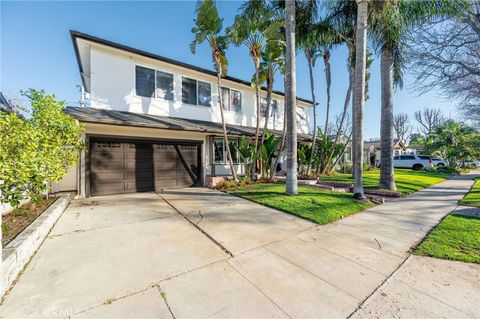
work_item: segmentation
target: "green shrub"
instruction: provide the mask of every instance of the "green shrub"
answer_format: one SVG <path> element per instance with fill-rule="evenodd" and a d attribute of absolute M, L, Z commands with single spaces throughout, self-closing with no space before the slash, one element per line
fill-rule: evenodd
<path fill-rule="evenodd" d="M 0 186 L 2 195 L 0 202 L 9 203 L 13 206 L 17 206 L 23 198 L 27 197 L 36 203 L 41 197 L 49 189 L 49 182 L 58 182 L 75 163 L 78 157 L 78 153 L 84 146 L 80 135 L 83 131 L 83 126 L 62 111 L 66 101 L 57 101 L 54 95 L 48 95 L 43 91 L 31 89 L 22 94 L 30 100 L 31 111 L 28 117 L 23 117 L 14 112 L 0 114 L 0 180 L 4 181 Z"/>

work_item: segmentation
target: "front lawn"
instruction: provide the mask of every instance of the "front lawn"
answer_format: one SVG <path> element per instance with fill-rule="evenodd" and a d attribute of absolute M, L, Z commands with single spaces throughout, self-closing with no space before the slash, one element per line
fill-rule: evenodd
<path fill-rule="evenodd" d="M 476 206 L 480 207 L 480 177 L 475 179 L 477 180 L 476 181 L 472 187 L 470 191 L 460 202 L 460 204 L 470 206 Z"/>
<path fill-rule="evenodd" d="M 447 216 L 428 236 L 416 249 L 415 254 L 465 262 L 480 263 L 480 218 L 471 216 L 453 215 Z"/>
<path fill-rule="evenodd" d="M 397 190 L 403 194 L 406 195 L 441 182 L 448 178 L 451 175 L 444 173 L 425 171 L 415 171 L 407 169 L 395 169 L 395 177 Z M 377 189 L 380 173 L 379 168 L 371 171 L 364 171 L 363 177 L 364 187 L 370 189 Z M 322 176 L 319 180 L 331 181 L 335 181 L 349 183 L 353 183 L 353 179 L 351 174 L 335 174 L 328 176 Z"/>
<path fill-rule="evenodd" d="M 317 189 L 313 187 L 300 185 L 298 187 L 299 195 L 291 196 L 285 194 L 285 183 L 278 182 L 273 184 L 264 184 L 260 183 L 251 185 L 232 188 L 228 189 L 228 192 L 260 204 L 286 212 L 309 220 L 319 224 L 327 224 L 358 212 L 373 206 L 370 202 L 363 202 L 357 201 L 352 198 L 352 194 L 346 193 L 334 192 Z"/>

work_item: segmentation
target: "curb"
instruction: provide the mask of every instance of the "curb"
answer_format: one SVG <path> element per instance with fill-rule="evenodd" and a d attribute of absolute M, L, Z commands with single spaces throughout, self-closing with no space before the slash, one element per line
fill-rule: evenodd
<path fill-rule="evenodd" d="M 52 204 L 34 221 L 3 249 L 2 254 L 3 259 L 1 264 L 0 289 L 0 298 L 3 297 L 13 284 L 19 275 L 48 235 L 50 231 L 69 204 L 70 200 L 69 196 L 61 196 Z"/>

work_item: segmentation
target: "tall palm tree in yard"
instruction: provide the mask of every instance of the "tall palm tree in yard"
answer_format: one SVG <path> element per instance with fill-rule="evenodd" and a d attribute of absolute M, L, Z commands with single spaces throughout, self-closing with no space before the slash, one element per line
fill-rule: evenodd
<path fill-rule="evenodd" d="M 454 16 L 460 15 L 465 5 L 462 1 L 454 0 L 385 0 L 385 1 L 373 1 L 370 11 L 372 34 L 374 40 L 381 53 L 381 158 L 379 187 L 392 190 L 396 189 L 393 166 L 393 91 L 394 86 L 402 88 L 402 72 L 404 68 L 404 58 L 403 53 L 409 29 L 416 25 L 438 17 L 453 15 Z"/>
<path fill-rule="evenodd" d="M 365 98 L 366 68 L 367 23 L 368 11 L 368 0 L 357 0 L 357 17 L 356 40 L 355 69 L 353 96 L 354 105 L 352 126 L 353 130 L 354 175 L 354 192 L 353 196 L 355 199 L 364 200 L 365 198 L 363 187 L 363 173 L 362 169 L 363 163 L 363 110 Z"/>
<path fill-rule="evenodd" d="M 194 34 L 194 39 L 190 45 L 191 52 L 195 54 L 197 45 L 198 45 L 206 41 L 210 46 L 215 69 L 217 73 L 217 91 L 223 131 L 224 145 L 226 149 L 229 163 L 232 175 L 235 181 L 238 181 L 228 141 L 226 126 L 224 115 L 223 101 L 221 91 L 221 78 L 226 75 L 228 67 L 228 61 L 226 57 L 225 52 L 228 46 L 228 37 L 220 35 L 223 27 L 223 19 L 220 18 L 214 0 L 204 0 L 197 2 L 196 11 L 197 16 L 194 20 L 195 25 L 192 29 L 192 33 Z"/>
<path fill-rule="evenodd" d="M 285 5 L 286 44 L 286 76 L 285 99 L 285 106 L 287 109 L 287 167 L 286 190 L 286 194 L 291 195 L 298 194 L 297 173 L 297 139 L 296 116 L 296 72 L 295 49 L 295 0 L 286 0 Z"/>
<path fill-rule="evenodd" d="M 260 124 L 260 96 L 259 92 L 261 88 L 260 77 L 260 66 L 261 56 L 265 46 L 266 40 L 263 31 L 269 27 L 269 17 L 270 15 L 263 2 L 264 1 L 251 0 L 244 3 L 241 8 L 241 13 L 235 17 L 233 25 L 227 28 L 226 32 L 230 40 L 234 45 L 238 46 L 242 44 L 246 46 L 253 61 L 255 72 L 255 80 L 253 81 L 255 89 L 256 103 L 256 124 L 255 147 L 258 148 L 258 143 Z"/>

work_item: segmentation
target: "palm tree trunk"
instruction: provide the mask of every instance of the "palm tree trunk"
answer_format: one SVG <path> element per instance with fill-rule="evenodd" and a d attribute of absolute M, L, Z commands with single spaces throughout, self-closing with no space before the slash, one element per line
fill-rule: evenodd
<path fill-rule="evenodd" d="M 259 84 L 258 86 L 259 78 L 259 57 L 254 56 L 253 58 L 255 67 L 255 84 L 256 106 L 256 120 L 255 141 L 255 149 L 258 150 L 259 131 L 260 125 L 260 103 Z M 251 175 L 252 179 L 255 179 L 256 167 L 256 160 L 252 165 L 251 171 Z"/>
<path fill-rule="evenodd" d="M 337 157 L 332 166 L 333 167 L 335 167 L 339 161 L 344 155 L 352 137 L 352 133 L 351 132 L 348 138 L 343 147 L 342 151 L 338 157 Z"/>
<path fill-rule="evenodd" d="M 354 95 L 354 111 L 355 115 L 353 120 L 354 126 L 353 130 L 354 148 L 354 154 L 355 158 L 354 167 L 354 192 L 353 197 L 356 199 L 363 200 L 366 198 L 363 191 L 363 121 L 363 109 L 365 100 L 366 51 L 367 22 L 368 4 L 368 0 L 357 0 L 357 21 L 356 44 L 355 76 Z"/>
<path fill-rule="evenodd" d="M 295 0 L 285 0 L 286 12 L 285 11 L 286 32 L 286 74 L 287 78 L 285 92 L 285 97 L 287 112 L 287 167 L 286 190 L 286 194 L 291 195 L 298 194 L 297 173 L 297 142 L 296 113 L 296 72 L 295 49 Z"/>
<path fill-rule="evenodd" d="M 324 58 L 325 69 L 326 83 L 327 98 L 326 113 L 326 117 L 324 131 L 324 135 L 327 135 L 327 131 L 329 118 L 330 109 L 331 91 L 331 73 L 330 56 L 330 52 L 328 48 L 325 49 Z"/>
<path fill-rule="evenodd" d="M 314 83 L 313 72 L 313 65 L 311 53 L 307 48 L 305 51 L 305 57 L 306 55 L 309 70 L 310 84 L 312 100 L 313 108 L 313 125 L 314 131 L 313 129 L 312 144 L 312 150 L 310 158 L 307 167 L 306 175 L 310 175 L 311 169 L 312 164 L 315 153 L 316 139 L 317 128 L 316 121 L 316 100 Z"/>
<path fill-rule="evenodd" d="M 381 58 L 381 126 L 380 130 L 381 136 L 380 176 L 379 185 L 380 189 L 396 190 L 393 165 L 393 147 L 394 143 L 393 138 L 393 64 L 392 50 L 390 48 L 382 49 Z"/>
<path fill-rule="evenodd" d="M 353 84 L 354 78 L 354 70 L 350 69 L 349 74 L 349 84 L 345 98 L 343 111 L 340 123 L 334 142 L 330 151 L 328 155 L 326 163 L 329 164 L 332 159 L 333 154 L 336 147 L 338 143 L 339 139 L 343 126 L 347 113 L 351 98 Z M 326 171 L 326 166 L 322 172 L 323 175 Z M 333 169 L 335 167 L 335 163 L 331 168 Z"/>
<path fill-rule="evenodd" d="M 265 136 L 265 131 L 267 130 L 270 111 L 270 106 L 272 98 L 273 84 L 273 74 L 270 66 L 268 70 L 267 83 L 267 96 L 266 100 L 267 104 L 264 126 L 261 138 L 261 144 L 263 144 Z"/>
<path fill-rule="evenodd" d="M 284 106 L 283 122 L 282 137 L 280 146 L 278 152 L 278 154 L 272 167 L 270 174 L 270 178 L 273 179 L 276 173 L 276 169 L 279 159 L 281 155 L 284 150 L 286 139 L 286 129 L 287 125 L 286 121 L 287 115 L 287 108 Z M 286 88 L 286 77 L 284 74 L 284 85 Z"/>
<path fill-rule="evenodd" d="M 231 171 L 233 178 L 237 183 L 239 181 L 238 180 L 233 162 L 233 158 L 232 158 L 230 149 L 228 141 L 226 126 L 224 115 L 223 104 L 223 99 L 221 93 L 221 71 L 217 71 L 217 87 L 218 97 L 220 109 L 222 124 L 223 129 L 224 147 L 227 151 L 227 155 Z M 217 70 L 221 70 L 221 65 L 219 68 L 218 65 L 221 64 L 217 62 Z"/>

